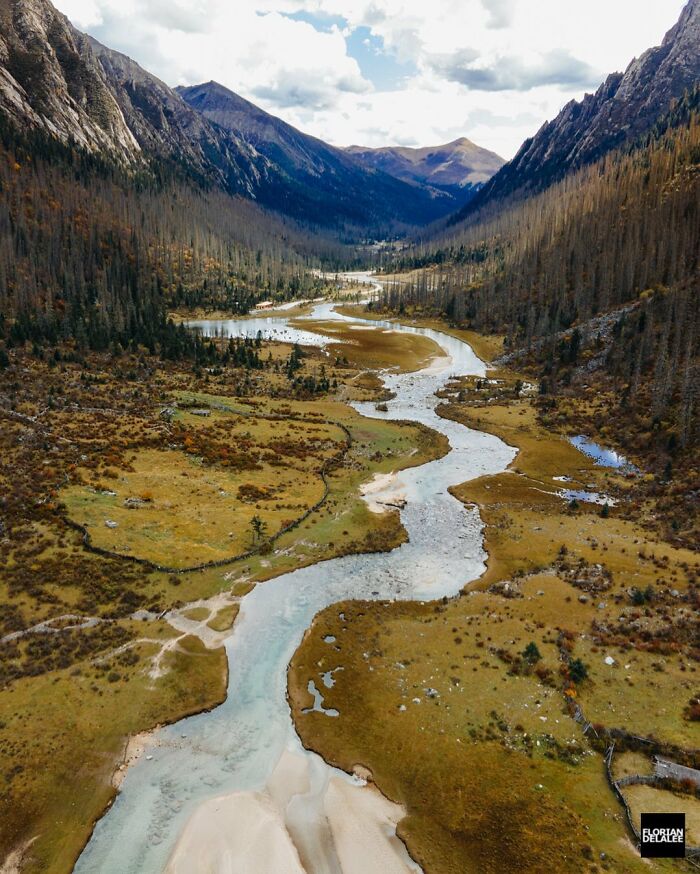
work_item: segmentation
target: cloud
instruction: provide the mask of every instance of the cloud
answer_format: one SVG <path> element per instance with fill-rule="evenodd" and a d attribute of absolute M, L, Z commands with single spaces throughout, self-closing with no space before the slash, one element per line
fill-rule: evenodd
<path fill-rule="evenodd" d="M 430 63 L 437 73 L 470 89 L 481 91 L 529 91 L 539 87 L 552 85 L 564 88 L 583 88 L 599 84 L 603 77 L 589 64 L 561 50 L 554 50 L 544 53 L 530 63 L 517 56 L 496 56 L 485 61 L 473 49 L 465 49 L 450 55 L 435 56 Z"/>
<path fill-rule="evenodd" d="M 337 104 L 338 93 L 362 94 L 370 90 L 370 85 L 360 76 L 351 76 L 335 78 L 331 82 L 319 80 L 317 76 L 306 70 L 292 70 L 284 69 L 272 83 L 255 87 L 252 93 L 257 98 L 274 103 L 277 107 L 322 110 L 330 109 Z"/>
<path fill-rule="evenodd" d="M 505 28 L 509 26 L 512 22 L 515 10 L 515 0 L 482 0 L 483 4 L 489 15 L 488 27 L 496 29 Z"/>
<path fill-rule="evenodd" d="M 344 146 L 354 142 L 375 146 L 403 143 L 433 145 L 465 136 L 508 157 L 570 98 L 580 96 L 608 72 L 625 67 L 632 58 L 659 41 L 678 16 L 686 0 L 586 0 L 586 4 L 545 0 L 248 0 L 52 0 L 77 25 L 107 45 L 125 53 L 170 85 L 193 84 L 214 79 L 313 135 Z"/>
<path fill-rule="evenodd" d="M 64 0 L 57 4 L 61 11 L 79 28 L 86 29 L 93 27 L 101 23 L 102 19 L 100 8 L 97 0 Z"/>
<path fill-rule="evenodd" d="M 210 6 L 207 2 L 190 2 L 190 0 L 141 0 L 143 9 L 150 20 L 158 22 L 159 26 L 168 29 L 177 30 L 187 33 L 202 33 L 207 31 Z"/>

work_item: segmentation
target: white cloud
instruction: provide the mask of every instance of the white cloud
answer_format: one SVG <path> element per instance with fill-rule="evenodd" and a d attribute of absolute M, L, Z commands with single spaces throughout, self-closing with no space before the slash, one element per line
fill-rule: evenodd
<path fill-rule="evenodd" d="M 214 79 L 314 135 L 339 144 L 433 144 L 464 135 L 508 157 L 567 101 L 592 89 L 607 73 L 626 67 L 632 57 L 659 42 L 678 17 L 685 0 L 569 0 L 392 0 L 99 0 L 56 0 L 58 6 L 78 25 L 103 42 L 126 53 L 170 84 L 191 84 Z M 401 64 L 412 73 L 394 92 L 383 91 L 371 84 L 378 68 L 350 55 L 345 38 L 358 27 L 368 28 L 373 38 L 372 63 L 383 62 L 374 47 L 378 39 L 387 63 Z M 303 11 L 305 20 L 287 17 Z"/>
<path fill-rule="evenodd" d="M 488 26 L 494 28 L 505 28 L 510 24 L 515 10 L 516 0 L 482 0 L 484 6 L 488 11 L 490 15 Z"/>
<path fill-rule="evenodd" d="M 429 62 L 437 72 L 449 80 L 460 83 L 470 89 L 480 91 L 530 91 L 544 85 L 579 88 L 598 84 L 600 80 L 598 73 L 588 64 L 561 50 L 553 50 L 530 59 L 522 57 L 504 55 L 482 56 L 474 50 L 466 49 L 450 55 L 438 55 L 431 58 Z"/>

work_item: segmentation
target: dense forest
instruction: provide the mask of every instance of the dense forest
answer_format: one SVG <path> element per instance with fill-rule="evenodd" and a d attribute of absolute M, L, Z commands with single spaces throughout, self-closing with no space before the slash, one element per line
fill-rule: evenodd
<path fill-rule="evenodd" d="M 624 403 L 641 404 L 654 427 L 665 421 L 664 438 L 683 448 L 697 443 L 700 317 L 698 283 L 700 272 L 700 92 L 699 88 L 679 102 L 647 136 L 564 179 L 541 194 L 486 210 L 434 240 L 405 250 L 387 270 L 411 270 L 411 280 L 388 284 L 381 304 L 387 309 L 431 312 L 447 317 L 453 324 L 506 335 L 510 358 L 533 362 L 542 378 L 543 392 L 553 394 L 570 383 L 574 375 L 583 368 L 589 383 L 597 371 L 609 377 Z"/>
<path fill-rule="evenodd" d="M 7 124 L 0 124 L 0 339 L 10 346 L 28 341 L 42 345 L 73 339 L 81 346 L 100 350 L 114 344 L 141 344 L 153 351 L 181 355 L 193 350 L 200 341 L 166 321 L 168 306 L 202 307 L 243 313 L 263 297 L 282 300 L 316 294 L 320 283 L 309 270 L 321 254 L 331 261 L 340 249 L 245 200 L 191 183 L 171 167 L 155 165 L 139 174 L 38 133 L 21 134 Z"/>

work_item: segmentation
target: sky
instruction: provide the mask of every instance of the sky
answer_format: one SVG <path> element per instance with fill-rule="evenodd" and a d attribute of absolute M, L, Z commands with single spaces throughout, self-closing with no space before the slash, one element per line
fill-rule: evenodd
<path fill-rule="evenodd" d="M 531 136 L 566 103 L 596 89 L 608 73 L 624 69 L 633 58 L 659 42 L 677 20 L 686 0 L 347 0 L 53 0 L 75 25 L 110 47 L 125 53 L 172 86 L 216 80 L 291 124 L 333 144 L 426 146 L 447 143 L 463 135 L 509 159 L 526 137 Z"/>

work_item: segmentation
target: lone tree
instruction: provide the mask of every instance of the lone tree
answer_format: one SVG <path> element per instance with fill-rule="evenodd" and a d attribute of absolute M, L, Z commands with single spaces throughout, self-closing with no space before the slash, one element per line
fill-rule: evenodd
<path fill-rule="evenodd" d="M 530 642 L 525 648 L 522 653 L 522 657 L 528 664 L 533 665 L 540 661 L 542 657 L 540 652 L 535 642 Z"/>
<path fill-rule="evenodd" d="M 572 681 L 578 684 L 584 681 L 588 676 L 588 668 L 582 660 L 577 658 L 571 661 L 569 665 L 569 675 Z"/>
<path fill-rule="evenodd" d="M 253 543 L 255 544 L 264 539 L 267 531 L 267 523 L 256 514 L 251 520 L 250 525 L 253 537 Z"/>

